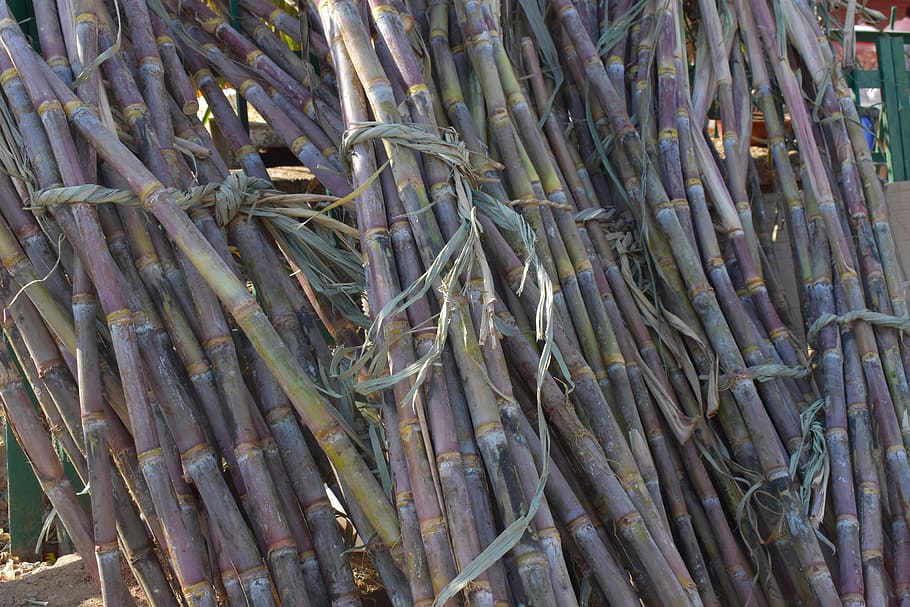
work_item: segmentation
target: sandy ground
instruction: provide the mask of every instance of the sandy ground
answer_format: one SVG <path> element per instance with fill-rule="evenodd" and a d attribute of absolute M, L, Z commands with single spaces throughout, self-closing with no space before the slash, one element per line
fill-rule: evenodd
<path fill-rule="evenodd" d="M 99 590 L 84 568 L 81 558 L 75 555 L 67 555 L 62 557 L 52 566 L 44 564 L 14 564 L 8 561 L 0 571 L 0 607 L 103 607 Z"/>
<path fill-rule="evenodd" d="M 53 566 L 42 563 L 15 563 L 9 559 L 8 553 L 0 552 L 0 607 L 104 607 L 99 589 L 86 571 L 79 555 L 64 555 Z M 362 593 L 362 599 L 365 607 L 390 607 L 390 603 L 381 586 L 375 571 L 358 555 L 354 556 L 355 579 Z M 147 603 L 143 600 L 141 591 L 125 567 L 124 572 L 128 577 L 131 592 L 136 600 L 136 607 L 147 607 Z M 5 543 L 4 534 L 0 530 L 0 548 Z"/>

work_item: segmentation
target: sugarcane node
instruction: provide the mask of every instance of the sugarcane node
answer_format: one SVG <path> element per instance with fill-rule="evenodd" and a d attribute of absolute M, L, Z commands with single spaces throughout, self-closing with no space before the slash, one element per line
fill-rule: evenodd
<path fill-rule="evenodd" d="M 121 309 L 114 310 L 107 314 L 105 319 L 108 326 L 112 328 L 119 325 L 123 325 L 128 326 L 132 325 L 133 319 L 133 311 L 128 308 L 123 308 Z"/>
<path fill-rule="evenodd" d="M 67 58 L 63 56 L 54 56 L 46 59 L 47 64 L 52 67 L 69 68 L 69 62 Z"/>
<path fill-rule="evenodd" d="M 211 446 L 205 443 L 201 443 L 191 447 L 180 454 L 180 458 L 187 470 L 189 470 L 191 466 L 197 465 L 207 459 L 212 457 L 212 451 Z"/>
<path fill-rule="evenodd" d="M 147 466 L 156 464 L 163 461 L 163 452 L 160 446 L 146 451 L 137 452 L 138 464 L 141 466 Z"/>
<path fill-rule="evenodd" d="M 92 25 L 98 27 L 99 21 L 97 15 L 93 12 L 85 12 L 79 14 L 75 17 L 74 21 L 75 25 L 86 24 Z"/>
<path fill-rule="evenodd" d="M 428 535 L 446 530 L 446 523 L 444 518 L 440 516 L 432 519 L 425 519 L 420 522 L 420 528 L 422 533 Z"/>
<path fill-rule="evenodd" d="M 95 549 L 95 553 L 99 555 L 110 554 L 108 553 L 119 552 L 119 544 L 115 541 L 109 542 L 100 544 L 96 544 Z"/>
<path fill-rule="evenodd" d="M 199 600 L 208 595 L 211 591 L 211 585 L 207 580 L 188 586 L 182 587 L 181 590 L 184 596 L 189 601 Z"/>
<path fill-rule="evenodd" d="M 17 70 L 13 67 L 3 70 L 4 71 L 0 75 L 0 85 L 7 85 L 11 81 L 19 79 L 19 75 Z"/>
<path fill-rule="evenodd" d="M 41 103 L 37 108 L 37 112 L 41 115 L 58 111 L 63 111 L 64 108 L 58 99 L 50 99 Z M 83 106 L 82 101 L 78 102 L 70 102 L 75 104 L 67 110 L 67 114 Z"/>
<path fill-rule="evenodd" d="M 2 260 L 3 266 L 11 271 L 18 267 L 20 267 L 27 263 L 27 258 L 23 252 L 17 250 L 3 256 Z"/>
<path fill-rule="evenodd" d="M 267 546 L 267 556 L 270 557 L 276 554 L 291 551 L 295 556 L 299 557 L 296 544 L 292 538 L 289 537 L 272 543 Z"/>

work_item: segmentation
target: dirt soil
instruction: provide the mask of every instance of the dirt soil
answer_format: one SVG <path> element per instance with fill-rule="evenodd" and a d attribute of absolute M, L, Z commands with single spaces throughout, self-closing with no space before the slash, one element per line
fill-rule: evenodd
<path fill-rule="evenodd" d="M 53 566 L 42 563 L 13 563 L 0 552 L 0 607 L 103 607 L 99 589 L 86 571 L 80 557 L 76 555 L 64 555 Z M 141 592 L 137 586 L 131 590 L 140 607 L 147 605 L 140 597 Z"/>

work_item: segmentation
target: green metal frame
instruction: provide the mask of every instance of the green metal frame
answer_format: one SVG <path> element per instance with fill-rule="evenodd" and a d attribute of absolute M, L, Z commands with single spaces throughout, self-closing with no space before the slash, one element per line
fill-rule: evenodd
<path fill-rule="evenodd" d="M 860 89 L 880 89 L 882 94 L 882 108 L 880 134 L 887 142 L 884 152 L 873 150 L 873 161 L 887 163 L 890 181 L 902 181 L 910 179 L 910 110 L 910 75 L 907 71 L 904 44 L 910 44 L 910 33 L 898 32 L 878 33 L 880 32 L 856 32 L 858 42 L 875 42 L 879 66 L 877 70 L 853 70 L 846 75 L 858 101 Z"/>
<path fill-rule="evenodd" d="M 6 427 L 9 531 L 11 548 L 10 553 L 24 560 L 31 560 L 42 555 L 34 553 L 43 525 L 44 503 L 43 492 L 27 457 L 21 448 L 11 427 L 8 423 Z M 64 472 L 71 485 L 79 492 L 82 482 L 59 442 L 54 439 L 54 446 L 56 454 L 64 468 Z M 31 402 L 36 409 L 39 405 L 30 384 L 26 381 L 20 363 L 5 337 L 0 342 L 0 346 L 7 349 L 23 381 Z M 90 512 L 90 498 L 86 495 L 82 495 L 79 500 L 86 512 Z"/>
<path fill-rule="evenodd" d="M 6 424 L 5 434 L 7 454 L 5 465 L 7 474 L 8 520 L 10 539 L 10 551 L 13 556 L 26 560 L 32 560 L 36 556 L 34 551 L 41 531 L 43 520 L 43 492 L 28 460 L 21 448 L 10 425 Z M 10 8 L 18 20 L 25 34 L 29 36 L 35 49 L 40 49 L 32 4 L 31 0 L 9 0 Z M 4 339 L 0 347 L 7 347 Z"/>
<path fill-rule="evenodd" d="M 39 483 L 25 454 L 22 450 L 11 427 L 7 424 L 5 434 L 7 453 L 6 461 L 8 492 L 8 514 L 11 554 L 24 560 L 31 560 L 36 557 L 35 550 L 42 529 L 44 509 L 43 494 Z M 31 0 L 9 0 L 10 7 L 24 32 L 29 38 L 35 50 L 40 51 L 40 47 L 33 7 Z M 55 448 L 63 466 L 65 474 L 75 488 L 81 487 L 81 482 L 75 470 L 55 440 Z M 30 385 L 25 381 L 33 406 L 38 406 Z M 82 496 L 81 503 L 88 511 L 91 507 L 87 496 Z M 19 363 L 11 349 L 10 353 L 18 368 Z M 3 339 L 0 347 L 8 347 L 7 341 Z M 20 375 L 24 376 L 20 367 Z"/>
<path fill-rule="evenodd" d="M 40 48 L 34 14 L 32 0 L 8 0 L 8 4 L 12 12 L 18 20 L 23 31 L 29 38 L 33 46 L 36 50 L 40 50 Z"/>
<path fill-rule="evenodd" d="M 24 560 L 31 560 L 35 557 L 34 550 L 43 524 L 42 491 L 29 462 L 21 448 L 9 424 L 7 424 L 5 435 L 7 450 L 6 466 L 7 470 L 8 521 L 10 540 L 10 551 L 12 555 Z"/>

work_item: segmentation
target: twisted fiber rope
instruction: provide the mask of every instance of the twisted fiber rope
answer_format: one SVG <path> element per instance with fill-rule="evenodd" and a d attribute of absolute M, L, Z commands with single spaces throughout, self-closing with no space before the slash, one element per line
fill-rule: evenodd
<path fill-rule="evenodd" d="M 267 194 L 284 195 L 279 191 L 274 189 L 269 181 L 239 173 L 232 173 L 220 184 L 212 183 L 193 187 L 183 192 L 172 190 L 173 198 L 181 209 L 188 210 L 199 206 L 214 205 L 216 219 L 220 225 L 227 225 L 244 208 L 250 214 L 262 197 Z M 35 192 L 31 198 L 34 211 L 50 205 L 65 204 L 95 204 L 110 203 L 131 206 L 141 206 L 138 197 L 130 191 L 109 188 L 93 184 L 47 189 Z"/>
<path fill-rule="evenodd" d="M 910 318 L 896 316 L 865 309 L 849 311 L 840 315 L 830 313 L 819 316 L 810 326 L 807 332 L 806 339 L 807 343 L 813 342 L 822 329 L 831 324 L 846 325 L 859 321 L 863 321 L 875 326 L 891 328 L 903 332 L 910 333 Z M 760 382 L 764 382 L 783 377 L 799 379 L 807 377 L 812 371 L 811 360 L 807 365 L 789 366 L 775 363 L 751 366 L 736 375 Z M 730 374 L 723 377 L 729 380 Z"/>

